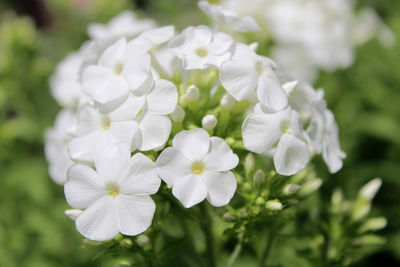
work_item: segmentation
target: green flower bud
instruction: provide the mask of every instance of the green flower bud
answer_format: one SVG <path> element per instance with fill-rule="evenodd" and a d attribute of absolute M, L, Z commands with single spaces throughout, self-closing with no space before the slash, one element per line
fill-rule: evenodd
<path fill-rule="evenodd" d="M 280 201 L 276 200 L 270 200 L 266 202 L 265 207 L 270 210 L 275 211 L 279 211 L 283 209 L 283 205 Z"/>

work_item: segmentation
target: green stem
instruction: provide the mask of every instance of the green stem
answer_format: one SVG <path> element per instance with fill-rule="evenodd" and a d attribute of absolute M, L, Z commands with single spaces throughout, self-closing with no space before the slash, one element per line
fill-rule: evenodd
<path fill-rule="evenodd" d="M 231 255 L 227 264 L 227 267 L 232 267 L 234 263 L 239 255 L 242 249 L 243 242 L 244 238 L 244 234 L 241 234 L 239 238 L 238 242 L 235 247 Z"/>
<path fill-rule="evenodd" d="M 203 216 L 204 220 L 201 223 L 201 227 L 206 239 L 207 256 L 208 260 L 208 266 L 211 267 L 215 267 L 216 265 L 215 249 L 214 238 L 212 230 L 212 219 L 208 212 L 207 207 L 205 203 L 202 203 L 200 206 L 201 212 Z"/>
<path fill-rule="evenodd" d="M 266 264 L 268 259 L 268 257 L 272 248 L 273 242 L 276 236 L 276 227 L 272 227 L 269 232 L 268 237 L 267 243 L 265 248 L 261 256 L 259 264 L 259 267 L 263 267 L 267 265 Z"/>

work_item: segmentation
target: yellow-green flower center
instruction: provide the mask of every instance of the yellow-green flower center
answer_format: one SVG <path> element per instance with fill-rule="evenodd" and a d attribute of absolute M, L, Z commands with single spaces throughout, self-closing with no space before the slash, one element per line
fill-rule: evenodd
<path fill-rule="evenodd" d="M 115 66 L 115 73 L 118 75 L 120 75 L 123 69 L 123 64 L 121 63 L 117 63 Z"/>
<path fill-rule="evenodd" d="M 198 48 L 196 51 L 196 53 L 199 57 L 203 57 L 202 58 L 207 56 L 208 54 L 208 50 L 206 48 L 200 47 L 202 48 Z"/>
<path fill-rule="evenodd" d="M 109 117 L 105 116 L 103 116 L 101 122 L 103 129 L 108 130 L 110 128 L 110 124 L 111 122 Z"/>
<path fill-rule="evenodd" d="M 281 125 L 281 129 L 282 133 L 290 133 L 289 124 L 289 122 L 287 121 L 283 121 Z"/>
<path fill-rule="evenodd" d="M 106 190 L 108 194 L 114 197 L 118 195 L 119 193 L 119 188 L 116 184 L 112 183 L 111 183 L 106 186 Z"/>
<path fill-rule="evenodd" d="M 193 173 L 197 174 L 201 174 L 204 170 L 204 163 L 197 161 L 192 164 L 192 169 Z"/>

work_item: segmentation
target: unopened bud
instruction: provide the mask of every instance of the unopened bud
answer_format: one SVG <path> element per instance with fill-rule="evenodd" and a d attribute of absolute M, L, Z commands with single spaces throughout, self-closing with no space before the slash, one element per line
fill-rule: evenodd
<path fill-rule="evenodd" d="M 256 204 L 259 205 L 263 205 L 265 203 L 265 199 L 262 197 L 257 197 L 255 201 Z"/>
<path fill-rule="evenodd" d="M 127 248 L 131 247 L 132 243 L 132 241 L 128 238 L 123 238 L 120 242 L 121 246 Z"/>
<path fill-rule="evenodd" d="M 382 182 L 380 178 L 375 178 L 363 186 L 360 190 L 360 195 L 366 199 L 368 200 L 372 200 L 375 196 L 377 192 L 381 186 Z"/>
<path fill-rule="evenodd" d="M 283 206 L 283 205 L 280 201 L 276 200 L 270 200 L 266 202 L 265 207 L 270 210 L 275 211 L 277 211 L 282 210 Z"/>
<path fill-rule="evenodd" d="M 322 184 L 322 179 L 318 178 L 304 184 L 300 192 L 302 195 L 306 195 L 310 194 L 315 191 L 319 189 L 319 188 Z"/>
<path fill-rule="evenodd" d="M 136 242 L 137 240 L 137 244 L 140 246 L 143 246 L 147 244 L 148 244 L 149 240 L 149 239 L 146 235 L 142 234 L 143 235 L 138 236 Z"/>
<path fill-rule="evenodd" d="M 195 85 L 191 85 L 187 88 L 186 95 L 188 100 L 194 102 L 192 101 L 196 101 L 199 97 L 200 91 L 199 93 L 199 88 Z"/>
<path fill-rule="evenodd" d="M 298 81 L 290 81 L 292 82 L 288 82 L 282 85 L 283 88 L 288 95 L 290 95 L 296 87 L 298 85 Z"/>
<path fill-rule="evenodd" d="M 215 128 L 217 124 L 217 118 L 213 115 L 207 115 L 203 117 L 202 122 L 202 126 L 204 129 L 211 130 Z"/>
<path fill-rule="evenodd" d="M 256 185 L 260 185 L 264 183 L 265 179 L 265 173 L 261 170 L 257 170 L 254 176 L 254 181 Z"/>
<path fill-rule="evenodd" d="M 177 105 L 172 113 L 170 114 L 172 121 L 177 122 L 182 122 L 185 116 L 185 111 L 178 105 Z"/>
<path fill-rule="evenodd" d="M 243 190 L 246 192 L 250 192 L 252 188 L 250 183 L 247 182 L 243 184 Z"/>
<path fill-rule="evenodd" d="M 81 210 L 75 209 L 71 209 L 69 210 L 65 210 L 64 214 L 72 220 L 75 221 L 83 211 Z"/>
<path fill-rule="evenodd" d="M 229 212 L 228 212 L 224 214 L 223 217 L 224 220 L 229 222 L 233 222 L 236 221 L 237 217 L 236 219 L 236 216 Z"/>
<path fill-rule="evenodd" d="M 250 44 L 249 47 L 251 49 L 256 52 L 258 48 L 259 45 L 258 42 L 254 42 Z"/>
<path fill-rule="evenodd" d="M 296 184 L 288 184 L 288 186 L 287 184 L 283 190 L 283 193 L 286 195 L 292 195 L 298 192 L 301 188 L 301 186 Z"/>
<path fill-rule="evenodd" d="M 373 218 L 369 219 L 360 227 L 358 232 L 360 233 L 364 233 L 368 231 L 377 231 L 387 226 L 387 222 L 386 218 L 382 217 L 376 217 L 378 218 Z"/>
<path fill-rule="evenodd" d="M 380 236 L 374 235 L 365 235 L 354 239 L 353 244 L 353 245 L 362 246 L 370 245 L 373 246 L 380 246 L 386 243 L 386 239 Z"/>
<path fill-rule="evenodd" d="M 228 94 L 225 94 L 222 98 L 220 102 L 220 105 L 224 108 L 229 110 L 230 109 L 233 107 L 236 101 L 235 100 L 231 95 L 227 93 Z"/>

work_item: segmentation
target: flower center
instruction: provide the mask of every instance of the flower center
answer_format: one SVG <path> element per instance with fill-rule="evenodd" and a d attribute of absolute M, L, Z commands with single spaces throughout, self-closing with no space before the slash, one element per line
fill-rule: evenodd
<path fill-rule="evenodd" d="M 261 75 L 264 73 L 266 69 L 263 63 L 258 61 L 259 62 L 256 62 L 255 66 L 258 74 Z"/>
<path fill-rule="evenodd" d="M 200 57 L 204 58 L 205 57 L 208 55 L 208 50 L 205 48 L 201 47 L 196 50 L 196 54 Z"/>
<path fill-rule="evenodd" d="M 290 133 L 289 124 L 289 122 L 287 121 L 283 121 L 281 125 L 281 129 L 282 133 Z"/>
<path fill-rule="evenodd" d="M 110 128 L 110 124 L 111 122 L 109 117 L 105 116 L 103 116 L 101 120 L 101 122 L 103 129 L 108 130 Z"/>
<path fill-rule="evenodd" d="M 197 161 L 192 164 L 192 169 L 193 173 L 197 174 L 201 174 L 204 170 L 204 164 L 201 162 Z"/>
<path fill-rule="evenodd" d="M 143 108 L 141 108 L 138 113 L 137 116 L 138 118 L 143 112 Z"/>
<path fill-rule="evenodd" d="M 115 65 L 115 69 L 114 70 L 117 75 L 120 75 L 123 69 L 123 65 L 122 63 L 118 63 Z"/>
<path fill-rule="evenodd" d="M 119 193 L 119 188 L 116 184 L 112 183 L 111 183 L 106 186 L 106 190 L 108 194 L 114 197 L 118 195 Z"/>

